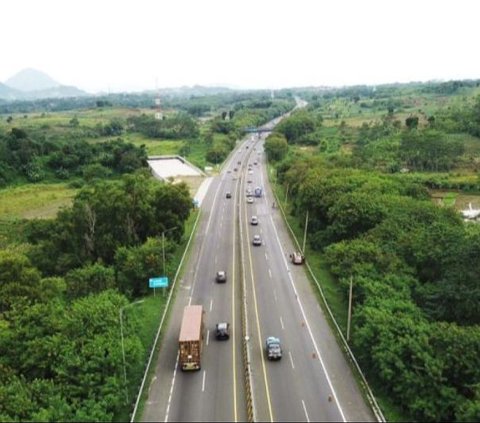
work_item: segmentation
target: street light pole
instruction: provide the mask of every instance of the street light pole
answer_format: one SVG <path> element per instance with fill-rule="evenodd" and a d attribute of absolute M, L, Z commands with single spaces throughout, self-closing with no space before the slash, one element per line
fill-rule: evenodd
<path fill-rule="evenodd" d="M 163 276 L 166 276 L 165 253 L 165 233 L 166 233 L 175 229 L 177 229 L 176 225 L 175 227 L 173 227 L 163 231 L 162 234 L 162 247 L 163 265 Z"/>
<path fill-rule="evenodd" d="M 349 297 L 348 313 L 347 324 L 347 342 L 349 342 L 350 338 L 350 329 L 351 319 L 352 303 L 353 279 L 351 275 L 350 277 Z"/>
<path fill-rule="evenodd" d="M 303 241 L 302 254 L 305 255 L 306 238 L 307 232 L 308 223 L 309 213 L 307 209 L 306 218 L 304 233 L 304 237 Z"/>
<path fill-rule="evenodd" d="M 120 327 L 121 335 L 121 339 L 122 353 L 123 361 L 124 383 L 125 389 L 126 401 L 128 404 L 128 395 L 127 382 L 126 367 L 125 350 L 124 345 L 123 324 L 123 310 L 128 307 L 144 302 L 144 300 L 140 300 L 135 302 L 134 302 L 120 308 L 119 313 Z"/>
<path fill-rule="evenodd" d="M 162 234 L 162 243 L 163 261 L 163 275 L 164 277 L 166 272 L 165 267 L 165 231 L 163 231 Z"/>
<path fill-rule="evenodd" d="M 175 229 L 177 228 L 176 226 L 171 228 L 170 228 L 162 232 L 162 247 L 163 265 L 163 274 L 162 276 L 166 277 L 166 269 L 165 246 L 165 233 Z M 163 293 L 165 296 L 165 290 L 164 288 Z M 154 297 L 155 295 L 155 287 L 154 289 Z"/>

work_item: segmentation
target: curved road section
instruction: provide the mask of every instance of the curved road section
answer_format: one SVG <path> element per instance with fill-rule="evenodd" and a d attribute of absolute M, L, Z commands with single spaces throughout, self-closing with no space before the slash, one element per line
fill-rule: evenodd
<path fill-rule="evenodd" d="M 268 185 L 263 148 L 263 138 L 255 136 L 246 140 L 231 156 L 220 175 L 212 180 L 202 205 L 202 217 L 186 270 L 178 288 L 169 323 L 165 329 L 154 376 L 148 390 L 148 397 L 141 421 L 246 421 L 245 368 L 242 353 L 242 343 L 247 340 L 254 421 L 376 421 L 363 398 L 352 373 L 319 305 L 303 267 L 291 264 L 288 257 L 294 249 L 278 209 L 272 208 L 273 197 Z M 205 311 L 205 334 L 201 371 L 183 373 L 178 367 L 178 338 L 184 305 L 201 304 Z M 266 354 L 265 339 L 271 335 L 280 339 L 283 353 L 280 361 L 268 361 Z M 230 326 L 230 340 L 217 341 L 214 335 L 215 323 L 228 322 Z M 247 201 L 247 190 L 258 186 L 263 188 L 262 197 L 253 197 L 253 202 Z M 242 333 L 241 320 L 242 299 L 246 300 L 246 314 L 248 333 Z M 227 283 L 217 283 L 214 278 L 218 270 L 226 271 Z M 261 245 L 253 245 L 254 235 L 260 235 Z M 251 225 L 252 215 L 258 216 L 258 225 Z M 242 283 L 245 288 L 244 297 L 241 292 Z"/>

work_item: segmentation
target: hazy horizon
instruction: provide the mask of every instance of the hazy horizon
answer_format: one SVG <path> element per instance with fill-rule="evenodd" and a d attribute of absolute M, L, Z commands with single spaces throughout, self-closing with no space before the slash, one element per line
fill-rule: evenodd
<path fill-rule="evenodd" d="M 34 68 L 47 74 L 62 85 L 72 85 L 93 94 L 100 92 L 138 91 L 197 85 L 229 87 L 236 89 L 271 89 L 318 86 L 378 85 L 382 84 L 480 78 L 480 62 L 476 57 L 476 20 L 480 10 L 480 3 L 470 0 L 426 2 L 404 1 L 361 1 L 343 0 L 332 2 L 301 0 L 270 1 L 170 0 L 105 1 L 17 0 L 5 0 L 2 10 L 7 18 L 0 28 L 0 36 L 4 41 L 0 79 L 1 83 L 25 68 Z"/>

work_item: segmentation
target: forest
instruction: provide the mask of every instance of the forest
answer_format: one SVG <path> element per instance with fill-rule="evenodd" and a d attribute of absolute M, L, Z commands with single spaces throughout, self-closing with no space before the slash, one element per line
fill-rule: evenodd
<path fill-rule="evenodd" d="M 480 228 L 476 222 L 464 222 L 458 210 L 452 205 L 435 203 L 432 199 L 433 190 L 440 188 L 455 190 L 455 195 L 480 195 L 478 172 L 480 94 L 477 83 L 433 86 L 392 86 L 373 91 L 365 87 L 330 93 L 305 93 L 312 101 L 308 107 L 294 113 L 280 124 L 267 140 L 265 148 L 277 175 L 277 193 L 288 191 L 288 213 L 303 231 L 306 223 L 305 216 L 308 210 L 308 257 L 320 257 L 329 270 L 332 285 L 340 304 L 335 313 L 341 322 L 346 312 L 350 282 L 353 287 L 353 312 L 350 344 L 389 421 L 478 421 L 480 417 L 480 289 L 478 278 L 480 267 Z"/>

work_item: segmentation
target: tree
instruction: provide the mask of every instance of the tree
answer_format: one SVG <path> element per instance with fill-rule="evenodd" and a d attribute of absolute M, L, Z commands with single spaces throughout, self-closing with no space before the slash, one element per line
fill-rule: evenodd
<path fill-rule="evenodd" d="M 285 135 L 286 139 L 289 144 L 297 143 L 300 138 L 305 135 L 309 133 L 314 132 L 320 126 L 321 122 L 321 117 L 315 118 L 312 114 L 302 110 L 298 112 L 292 114 L 291 116 L 284 120 L 277 126 L 276 131 L 277 131 Z"/>
<path fill-rule="evenodd" d="M 95 293 L 99 293 L 105 290 L 116 287 L 114 269 L 103 266 L 97 263 L 94 264 L 85 266 L 85 267 L 72 270 L 65 275 L 65 279 L 67 286 L 67 294 L 70 299 L 81 297 Z"/>
<path fill-rule="evenodd" d="M 7 311 L 18 302 L 23 304 L 34 303 L 40 296 L 39 287 L 41 276 L 37 269 L 33 267 L 28 258 L 20 252 L 8 249 L 9 250 L 0 250 L 0 312 Z"/>
<path fill-rule="evenodd" d="M 70 126 L 75 128 L 79 126 L 79 121 L 77 117 L 75 115 L 69 122 L 69 124 Z"/>
<path fill-rule="evenodd" d="M 410 117 L 406 118 L 405 123 L 408 129 L 416 129 L 418 126 L 419 118 L 415 116 L 408 116 Z"/>
<path fill-rule="evenodd" d="M 159 238 L 150 238 L 143 245 L 136 247 L 122 247 L 118 249 L 115 258 L 115 266 L 119 286 L 122 292 L 131 297 L 136 298 L 147 295 L 150 290 L 148 286 L 148 282 L 149 278 L 163 275 L 163 257 L 162 253 L 163 247 L 163 240 Z M 167 238 L 165 242 L 166 268 L 166 275 L 173 279 L 173 272 L 170 264 L 175 248 L 175 243 Z"/>
<path fill-rule="evenodd" d="M 268 136 L 265 142 L 265 149 L 268 159 L 274 161 L 279 161 L 283 159 L 286 155 L 288 151 L 288 145 L 287 140 L 283 134 L 278 133 L 274 132 Z"/>

